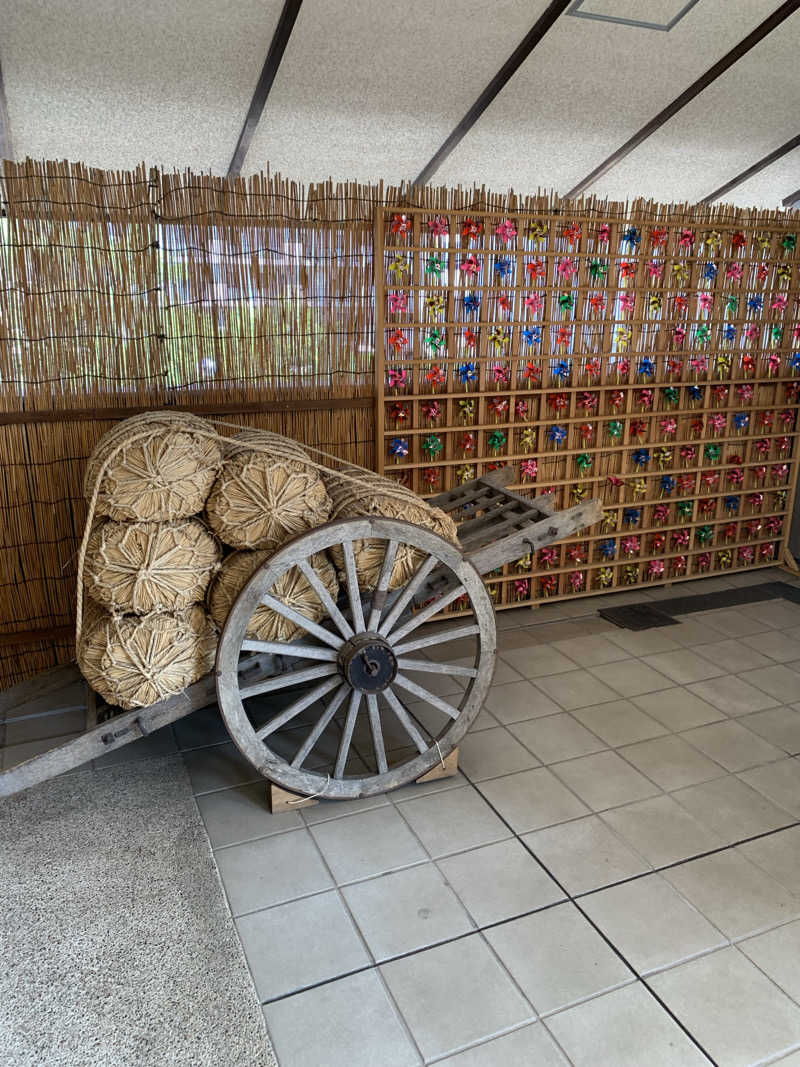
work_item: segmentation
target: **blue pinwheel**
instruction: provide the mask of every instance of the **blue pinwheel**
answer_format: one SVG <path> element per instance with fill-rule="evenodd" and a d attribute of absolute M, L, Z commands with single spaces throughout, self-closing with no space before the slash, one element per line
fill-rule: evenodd
<path fill-rule="evenodd" d="M 557 425 L 553 425 L 548 432 L 548 436 L 549 440 L 556 444 L 558 444 L 565 440 L 567 436 L 567 430 L 563 426 Z"/>
<path fill-rule="evenodd" d="M 640 361 L 638 368 L 638 373 L 643 376 L 652 377 L 655 372 L 655 362 L 647 356 Z"/>
<path fill-rule="evenodd" d="M 456 372 L 458 378 L 462 384 L 467 384 L 476 381 L 478 377 L 477 367 L 475 363 L 464 363 L 459 365 Z"/>
<path fill-rule="evenodd" d="M 639 523 L 641 515 L 641 510 L 638 508 L 625 508 L 623 511 L 623 524 L 631 526 Z"/>
<path fill-rule="evenodd" d="M 538 326 L 526 327 L 522 332 L 523 339 L 527 345 L 537 344 L 541 342 L 541 328 Z"/>
<path fill-rule="evenodd" d="M 732 342 L 735 341 L 736 335 L 736 325 L 729 323 L 723 327 L 722 336 L 723 334 L 723 340 Z"/>
<path fill-rule="evenodd" d="M 480 298 L 475 292 L 466 292 L 463 298 L 463 305 L 465 313 L 474 313 L 480 311 Z"/>
<path fill-rule="evenodd" d="M 563 360 L 559 360 L 555 365 L 553 369 L 553 375 L 560 378 L 565 379 L 569 378 L 571 373 L 571 367 L 569 361 Z"/>
<path fill-rule="evenodd" d="M 604 559 L 613 559 L 616 555 L 616 542 L 612 539 L 610 539 L 600 542 L 598 547 L 600 554 Z"/>
<path fill-rule="evenodd" d="M 634 451 L 632 457 L 634 464 L 638 467 L 642 467 L 647 465 L 651 459 L 651 455 L 649 450 L 645 448 L 641 448 Z"/>
<path fill-rule="evenodd" d="M 703 400 L 703 391 L 699 386 L 695 385 L 690 385 L 688 389 L 689 396 L 691 400 Z"/>
<path fill-rule="evenodd" d="M 718 274 L 718 268 L 716 264 L 712 262 L 708 262 L 705 266 L 703 274 L 704 279 L 714 281 Z"/>
<path fill-rule="evenodd" d="M 660 482 L 660 487 L 662 492 L 669 494 L 675 489 L 675 477 L 668 475 L 662 475 Z"/>
<path fill-rule="evenodd" d="M 754 295 L 749 298 L 747 304 L 749 311 L 758 312 L 763 309 L 763 298 L 759 295 Z"/>
<path fill-rule="evenodd" d="M 506 257 L 502 257 L 494 261 L 494 272 L 501 278 L 505 278 L 511 275 L 512 269 L 512 260 Z"/>
<path fill-rule="evenodd" d="M 724 498 L 724 506 L 726 510 L 734 513 L 739 511 L 741 497 L 737 495 L 729 495 Z"/>
<path fill-rule="evenodd" d="M 623 243 L 627 244 L 630 250 L 635 249 L 640 244 L 641 240 L 640 231 L 634 226 L 630 226 L 622 233 L 622 239 Z"/>
<path fill-rule="evenodd" d="M 409 451 L 409 446 L 407 438 L 395 437 L 390 441 L 389 450 L 391 455 L 400 458 L 407 456 Z"/>
<path fill-rule="evenodd" d="M 789 368 L 793 371 L 800 370 L 800 353 L 793 353 L 789 358 Z"/>
<path fill-rule="evenodd" d="M 745 412 L 738 412 L 733 415 L 733 420 L 736 430 L 742 430 L 747 428 L 749 424 L 749 414 Z"/>

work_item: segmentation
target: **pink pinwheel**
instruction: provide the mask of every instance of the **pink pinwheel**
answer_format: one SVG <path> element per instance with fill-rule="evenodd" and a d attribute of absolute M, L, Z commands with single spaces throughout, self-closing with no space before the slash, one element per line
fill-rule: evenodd
<path fill-rule="evenodd" d="M 586 391 L 580 394 L 577 402 L 579 406 L 588 412 L 597 408 L 598 404 L 598 394 Z"/>
<path fill-rule="evenodd" d="M 528 402 L 524 399 L 517 399 L 514 404 L 515 416 L 519 420 L 526 420 L 528 413 Z"/>
<path fill-rule="evenodd" d="M 539 559 L 541 566 L 548 567 L 554 565 L 558 560 L 558 550 L 554 547 L 551 546 L 540 549 Z"/>
<path fill-rule="evenodd" d="M 630 369 L 630 360 L 626 357 L 625 357 L 618 360 L 617 367 L 618 378 L 620 376 L 626 377 L 629 373 Z"/>
<path fill-rule="evenodd" d="M 745 564 L 753 562 L 754 556 L 754 550 L 753 546 L 745 545 L 739 547 L 737 554 L 739 560 Z"/>
<path fill-rule="evenodd" d="M 695 241 L 695 232 L 687 228 L 681 231 L 679 238 L 678 244 L 680 248 L 691 249 Z"/>
<path fill-rule="evenodd" d="M 793 327 L 792 336 L 793 341 L 800 341 L 800 324 L 798 324 Z"/>
<path fill-rule="evenodd" d="M 754 324 L 750 324 L 745 327 L 744 335 L 747 340 L 752 340 L 758 338 L 760 331 L 760 327 Z"/>
<path fill-rule="evenodd" d="M 735 391 L 742 402 L 749 402 L 752 400 L 754 393 L 754 389 L 752 385 L 748 383 L 743 383 L 735 386 Z"/>
<path fill-rule="evenodd" d="M 530 579 L 524 578 L 514 579 L 514 587 L 516 599 L 520 600 L 528 598 L 530 594 Z"/>
<path fill-rule="evenodd" d="M 731 486 L 742 486 L 744 479 L 744 472 L 742 468 L 736 467 L 727 471 L 726 478 Z"/>
<path fill-rule="evenodd" d="M 762 483 L 766 477 L 767 473 L 767 467 L 762 464 L 756 466 L 752 469 L 753 477 L 757 482 Z"/>
<path fill-rule="evenodd" d="M 407 295 L 402 292 L 390 292 L 389 296 L 390 312 L 392 313 L 403 312 L 407 310 Z"/>
<path fill-rule="evenodd" d="M 621 543 L 622 552 L 626 556 L 631 556 L 639 552 L 640 548 L 640 539 L 636 536 L 630 536 L 622 538 Z"/>
<path fill-rule="evenodd" d="M 572 572 L 568 576 L 568 580 L 573 592 L 577 592 L 583 589 L 585 581 L 585 577 L 583 573 L 577 570 Z"/>
<path fill-rule="evenodd" d="M 786 480 L 789 468 L 787 464 L 783 463 L 772 467 L 770 473 L 772 477 L 776 482 L 780 482 Z"/>
<path fill-rule="evenodd" d="M 659 524 L 667 521 L 669 517 L 669 512 L 670 508 L 668 504 L 663 503 L 655 505 L 653 515 L 654 521 Z"/>
<path fill-rule="evenodd" d="M 696 374 L 705 374 L 708 369 L 708 360 L 706 356 L 694 356 L 690 361 L 690 366 Z"/>
<path fill-rule="evenodd" d="M 446 218 L 438 215 L 428 221 L 427 223 L 430 233 L 434 236 L 444 236 L 448 234 L 449 230 L 449 226 Z"/>
<path fill-rule="evenodd" d="M 713 307 L 714 299 L 713 294 L 706 292 L 701 292 L 698 298 L 699 305 L 702 310 L 707 311 Z"/>
<path fill-rule="evenodd" d="M 494 382 L 497 384 L 508 384 L 510 380 L 510 371 L 508 367 L 496 365 L 493 369 Z"/>
<path fill-rule="evenodd" d="M 672 532 L 671 539 L 672 544 L 677 547 L 686 547 L 689 543 L 689 530 L 685 529 L 681 529 Z"/>
<path fill-rule="evenodd" d="M 722 414 L 714 414 L 709 416 L 708 423 L 714 433 L 718 434 L 724 431 L 727 421 L 726 416 Z"/>
<path fill-rule="evenodd" d="M 619 294 L 619 303 L 620 309 L 624 312 L 631 312 L 634 310 L 635 298 L 634 294 L 627 291 L 625 291 Z"/>
<path fill-rule="evenodd" d="M 569 279 L 578 272 L 578 267 L 574 260 L 570 257 L 565 257 L 558 263 L 557 272 L 562 278 Z"/>
<path fill-rule="evenodd" d="M 530 310 L 533 315 L 537 314 L 544 306 L 544 301 L 541 295 L 537 293 L 535 293 L 526 297 L 524 303 L 526 308 Z"/>
<path fill-rule="evenodd" d="M 682 574 L 686 572 L 687 564 L 687 557 L 684 555 L 675 556 L 671 561 L 671 567 L 673 574 Z"/>
<path fill-rule="evenodd" d="M 738 261 L 733 261 L 727 268 L 725 274 L 726 278 L 737 281 L 741 280 L 743 273 L 743 269 L 742 264 Z"/>
<path fill-rule="evenodd" d="M 601 243 L 610 241 L 610 226 L 607 224 L 602 224 L 598 227 L 597 236 L 597 240 Z"/>
<path fill-rule="evenodd" d="M 659 279 L 663 277 L 664 265 L 656 261 L 650 261 L 645 265 L 651 279 Z"/>
<path fill-rule="evenodd" d="M 467 275 L 475 276 L 481 271 L 480 263 L 473 254 L 468 254 L 460 265 L 459 269 Z"/>
<path fill-rule="evenodd" d="M 760 510 L 763 505 L 764 496 L 760 491 L 749 495 L 747 499 L 750 506 L 753 511 Z"/>
<path fill-rule="evenodd" d="M 767 358 L 768 370 L 768 376 L 771 376 L 779 371 L 780 367 L 780 355 L 776 353 L 770 353 Z"/>
<path fill-rule="evenodd" d="M 388 383 L 390 388 L 398 388 L 407 385 L 407 371 L 403 368 L 390 368 L 388 371 Z"/>
<path fill-rule="evenodd" d="M 648 410 L 652 409 L 654 401 L 654 394 L 652 389 L 639 389 L 636 394 L 636 402 L 641 410 Z"/>
<path fill-rule="evenodd" d="M 769 308 L 782 311 L 786 309 L 788 301 L 787 295 L 783 293 L 775 294 Z"/>
<path fill-rule="evenodd" d="M 504 219 L 496 228 L 495 233 L 509 245 L 517 235 L 517 229 L 513 221 L 509 219 Z"/>
<path fill-rule="evenodd" d="M 777 516 L 771 516 L 765 520 L 765 526 L 768 532 L 774 536 L 777 536 L 782 531 L 783 521 L 781 517 Z"/>
<path fill-rule="evenodd" d="M 538 461 L 535 459 L 526 459 L 521 462 L 520 466 L 521 476 L 523 480 L 535 480 L 538 473 Z"/>
<path fill-rule="evenodd" d="M 684 343 L 686 335 L 686 329 L 681 325 L 676 325 L 673 330 L 673 339 L 676 346 L 680 346 Z"/>
<path fill-rule="evenodd" d="M 670 417 L 669 418 L 665 418 L 660 421 L 660 428 L 665 437 L 674 436 L 677 430 L 677 419 Z"/>
<path fill-rule="evenodd" d="M 795 419 L 795 413 L 790 410 L 786 409 L 781 411 L 778 417 L 783 426 L 789 428 L 793 426 Z"/>
<path fill-rule="evenodd" d="M 654 560 L 650 560 L 647 569 L 647 576 L 653 578 L 659 578 L 663 576 L 665 567 L 664 561 L 659 559 Z"/>

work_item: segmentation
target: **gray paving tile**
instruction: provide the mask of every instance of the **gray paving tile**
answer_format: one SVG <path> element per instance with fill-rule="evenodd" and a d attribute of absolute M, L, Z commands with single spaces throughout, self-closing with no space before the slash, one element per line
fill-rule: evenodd
<path fill-rule="evenodd" d="M 777 829 L 793 821 L 792 815 L 770 801 L 735 776 L 727 776 L 677 791 L 672 796 L 696 819 L 721 835 L 728 844 L 755 835 Z"/>
<path fill-rule="evenodd" d="M 613 832 L 598 816 L 589 816 L 533 832 L 524 836 L 523 840 L 566 889 L 573 895 L 595 889 L 642 873 L 650 869 L 650 865 Z"/>
<path fill-rule="evenodd" d="M 654 874 L 583 897 L 580 905 L 640 975 L 669 966 L 728 944 L 727 938 L 676 892 L 675 888 L 658 875 Z"/>
<path fill-rule="evenodd" d="M 588 813 L 588 809 L 548 768 L 537 768 L 532 770 L 480 783 L 479 789 L 517 834 L 568 820 Z"/>
<path fill-rule="evenodd" d="M 241 917 L 235 921 L 260 1000 L 264 1001 L 285 995 L 369 965 L 371 960 L 337 892 L 329 891 Z"/>
<path fill-rule="evenodd" d="M 560 641 L 552 641 L 552 647 L 562 653 L 581 667 L 589 667 L 623 660 L 628 657 L 628 653 L 617 644 L 611 641 L 603 634 L 598 634 L 574 637 L 570 637 Z"/>
<path fill-rule="evenodd" d="M 218 850 L 215 855 L 222 881 L 234 915 L 265 908 L 332 887 L 332 881 L 307 830 L 295 830 Z"/>
<path fill-rule="evenodd" d="M 729 608 L 697 613 L 693 617 L 699 625 L 709 624 L 714 629 L 731 638 L 738 638 L 769 629 L 764 624 L 743 614 L 739 609 Z"/>
<path fill-rule="evenodd" d="M 184 752 L 183 759 L 191 781 L 193 791 L 196 795 L 218 789 L 224 789 L 255 781 L 262 782 L 263 778 L 232 742 Z"/>
<path fill-rule="evenodd" d="M 800 759 L 787 759 L 758 768 L 742 772 L 737 777 L 766 797 L 780 808 L 784 809 L 796 818 L 800 818 Z"/>
<path fill-rule="evenodd" d="M 677 731 L 723 719 L 724 715 L 720 710 L 690 690 L 678 686 L 658 692 L 647 694 L 634 698 L 632 702 L 639 708 L 661 723 L 669 730 Z"/>
<path fill-rule="evenodd" d="M 631 972 L 572 903 L 568 903 L 486 930 L 486 937 L 540 1016 L 549 1013 L 632 980 Z"/>
<path fill-rule="evenodd" d="M 539 760 L 514 736 L 503 726 L 468 735 L 462 740 L 459 750 L 459 766 L 470 780 L 477 781 L 523 770 L 539 765 Z"/>
<path fill-rule="evenodd" d="M 304 823 L 310 826 L 333 819 L 389 805 L 391 803 L 387 793 L 373 797 L 362 798 L 355 800 L 326 800 L 322 799 L 315 805 L 300 809 L 301 815 Z"/>
<path fill-rule="evenodd" d="M 620 748 L 620 754 L 665 791 L 670 791 L 718 777 L 725 773 L 724 769 L 690 745 L 682 736 L 669 735 Z"/>
<path fill-rule="evenodd" d="M 92 765 L 97 769 L 106 769 L 139 760 L 173 755 L 177 755 L 178 751 L 172 731 L 169 727 L 164 727 L 130 744 L 125 745 L 94 760 Z M 69 735 L 59 737 L 57 744 L 61 744 L 67 740 Z M 48 746 L 52 746 L 55 742 L 49 741 Z M 18 750 L 22 746 L 16 746 Z"/>
<path fill-rule="evenodd" d="M 800 913 L 800 899 L 794 897 L 781 885 L 735 850 L 729 850 L 691 861 L 665 870 L 662 875 L 722 932 L 729 938 L 734 939 L 751 935 L 794 918 Z"/>
<path fill-rule="evenodd" d="M 727 948 L 669 970 L 652 978 L 651 983 L 658 993 L 716 1061 L 729 1067 L 745 1067 L 790 1050 L 800 1041 L 800 1009 L 735 948 Z"/>
<path fill-rule="evenodd" d="M 744 643 L 749 638 L 744 638 L 740 640 L 730 638 L 723 641 L 698 646 L 698 654 L 720 667 L 724 671 L 731 673 L 767 666 L 772 662 L 769 658 L 756 651 Z"/>
<path fill-rule="evenodd" d="M 592 705 L 606 701 L 619 699 L 619 692 L 612 689 L 586 670 L 576 670 L 565 673 L 536 678 L 536 685 L 555 701 L 564 711 Z"/>
<path fill-rule="evenodd" d="M 797 1002 L 800 1002 L 800 969 L 797 964 L 800 959 L 800 922 L 796 921 L 738 943 L 740 950 L 785 992 Z"/>
<path fill-rule="evenodd" d="M 644 661 L 637 659 L 630 659 L 617 663 L 604 665 L 592 668 L 592 673 L 603 682 L 611 686 L 622 696 L 631 697 L 668 688 L 673 684 L 664 674 L 647 665 Z M 664 653 L 661 655 L 675 655 L 682 654 L 683 650 L 673 653 Z"/>
<path fill-rule="evenodd" d="M 555 713 L 561 710 L 556 703 L 528 681 L 524 680 L 503 685 L 493 685 L 485 701 L 485 706 L 503 725 Z"/>
<path fill-rule="evenodd" d="M 708 1061 L 669 1015 L 643 987 L 637 983 L 588 1001 L 548 1019 L 547 1025 L 576 1067 L 643 1067 L 643 1050 L 647 1067 L 707 1067 Z"/>
<path fill-rule="evenodd" d="M 227 789 L 198 796 L 197 803 L 207 831 L 212 849 L 302 827 L 303 821 L 299 812 L 290 812 L 272 815 L 267 804 L 267 784 L 262 780 L 254 784 Z"/>
<path fill-rule="evenodd" d="M 48 739 L 52 739 L 53 748 L 67 735 L 74 735 L 84 732 L 86 721 L 85 700 L 84 705 L 53 713 L 29 715 L 6 721 L 4 744 L 8 746 Z M 11 714 L 16 714 L 18 709 L 11 709 Z M 169 731 L 168 726 L 165 731 Z"/>
<path fill-rule="evenodd" d="M 407 1035 L 376 971 L 368 971 L 345 978 L 269 1004 L 264 1010 L 268 1029 L 280 1063 L 286 1067 L 375 1067 L 414 1067 L 422 1062 Z"/>
<path fill-rule="evenodd" d="M 534 645 L 524 649 L 510 650 L 500 653 L 500 658 L 527 679 L 574 670 L 576 665 L 574 661 L 562 653 L 550 646 L 546 645 Z"/>
<path fill-rule="evenodd" d="M 509 918 L 553 903 L 565 897 L 560 889 L 518 840 L 510 839 L 461 853 L 438 861 L 438 866 L 477 924 L 482 926 Z"/>
<path fill-rule="evenodd" d="M 499 657 L 496 660 L 493 676 L 493 685 L 499 685 L 508 684 L 522 680 L 522 675 L 503 659 Z"/>
<path fill-rule="evenodd" d="M 760 867 L 797 897 L 800 897 L 800 827 L 795 826 L 738 846 L 738 851 L 753 863 Z"/>
<path fill-rule="evenodd" d="M 787 666 L 778 664 L 772 666 L 744 672 L 737 677 L 754 686 L 773 698 L 778 703 L 789 704 L 797 700 L 800 693 L 800 678 L 796 672 Z M 760 710 L 759 708 L 749 707 L 750 711 Z"/>
<path fill-rule="evenodd" d="M 681 647 L 679 643 L 669 636 L 673 626 L 640 631 L 617 629 L 607 634 L 608 640 L 614 643 L 633 656 L 640 656 L 673 650 Z"/>
<path fill-rule="evenodd" d="M 644 657 L 644 662 L 679 685 L 686 685 L 718 676 L 724 673 L 723 669 L 687 648 L 656 654 Z"/>
<path fill-rule="evenodd" d="M 637 708 L 629 700 L 619 700 L 575 710 L 571 714 L 596 735 L 612 747 L 635 743 L 665 734 L 667 729 L 660 723 Z"/>
<path fill-rule="evenodd" d="M 741 606 L 739 610 L 748 617 L 779 630 L 788 629 L 800 625 L 800 606 L 783 599 L 775 599 Z"/>
<path fill-rule="evenodd" d="M 765 666 L 770 662 L 788 662 L 800 658 L 800 643 L 794 635 L 772 630 L 742 638 L 743 643 L 762 655 L 767 662 L 762 664 L 753 664 L 753 667 Z M 743 664 L 738 671 L 747 669 Z"/>
<path fill-rule="evenodd" d="M 569 713 L 562 713 L 551 716 L 539 718 L 511 725 L 508 730 L 545 764 L 588 754 L 607 748 L 606 744 L 578 722 Z"/>
<path fill-rule="evenodd" d="M 721 835 L 696 820 L 671 797 L 662 795 L 640 801 L 603 812 L 601 818 L 653 865 L 659 867 L 692 857 L 723 846 L 726 842 Z"/>
<path fill-rule="evenodd" d="M 396 809 L 392 805 L 313 825 L 310 830 L 338 883 L 342 884 L 408 866 L 428 858 Z"/>
<path fill-rule="evenodd" d="M 725 721 L 704 726 L 687 731 L 680 736 L 729 771 L 739 771 L 782 758 L 784 752 L 770 744 L 737 721 Z"/>
<path fill-rule="evenodd" d="M 534 1013 L 503 970 L 479 934 L 446 944 L 383 965 L 381 969 L 388 986 L 425 1058 L 429 1059 L 457 1051 L 482 1039 L 499 1035 L 505 1030 L 535 1018 Z"/>
<path fill-rule="evenodd" d="M 400 806 L 401 812 L 432 857 L 437 857 L 472 848 L 511 836 L 510 832 L 479 793 L 468 787 L 404 802 Z"/>
<path fill-rule="evenodd" d="M 685 615 L 678 617 L 682 620 L 678 624 L 669 627 L 669 636 L 681 646 L 691 649 L 703 644 L 708 644 L 720 639 L 721 631 L 717 630 L 715 625 L 708 619 L 700 620 L 694 615 Z"/>
<path fill-rule="evenodd" d="M 554 765 L 553 770 L 561 780 L 595 811 L 628 803 L 658 794 L 660 790 L 618 755 L 610 750 Z"/>
<path fill-rule="evenodd" d="M 345 887 L 342 892 L 350 910 L 376 960 L 382 960 L 456 937 L 474 929 L 467 914 L 433 863 L 427 863 Z"/>
<path fill-rule="evenodd" d="M 778 701 L 745 680 L 744 676 L 728 675 L 687 686 L 691 693 L 713 705 L 728 716 L 736 717 L 768 708 L 777 705 Z"/>
<path fill-rule="evenodd" d="M 800 714 L 791 707 L 777 707 L 772 709 L 745 716 L 739 720 L 742 724 L 762 738 L 792 755 L 800 753 Z"/>
<path fill-rule="evenodd" d="M 217 706 L 213 705 L 195 712 L 177 721 L 173 725 L 176 740 L 180 751 L 226 742 L 230 739 L 227 729 Z"/>
<path fill-rule="evenodd" d="M 542 1024 L 534 1023 L 441 1061 L 437 1061 L 438 1067 L 513 1067 L 568 1067 L 568 1062 Z"/>

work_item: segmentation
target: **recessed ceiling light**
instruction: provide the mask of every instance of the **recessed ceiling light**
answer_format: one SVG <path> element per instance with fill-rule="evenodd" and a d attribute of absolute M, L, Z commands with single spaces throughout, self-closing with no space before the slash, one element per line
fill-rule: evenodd
<path fill-rule="evenodd" d="M 566 13 L 578 17 L 660 31 L 670 31 L 700 0 L 640 0 L 575 0 Z"/>

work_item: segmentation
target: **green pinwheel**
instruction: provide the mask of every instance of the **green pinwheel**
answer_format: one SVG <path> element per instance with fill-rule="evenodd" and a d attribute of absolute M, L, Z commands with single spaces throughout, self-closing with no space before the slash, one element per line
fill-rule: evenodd
<path fill-rule="evenodd" d="M 710 339 L 711 334 L 710 327 L 704 323 L 697 327 L 696 335 L 696 339 L 699 344 L 707 344 Z"/>
<path fill-rule="evenodd" d="M 699 528 L 696 532 L 696 539 L 699 544 L 704 545 L 711 543 L 714 535 L 712 527 L 708 525 Z"/>
<path fill-rule="evenodd" d="M 706 444 L 704 448 L 704 456 L 709 462 L 714 463 L 719 460 L 721 453 L 721 447 L 717 444 Z"/>
<path fill-rule="evenodd" d="M 624 428 L 622 422 L 618 420 L 612 420 L 607 427 L 608 433 L 611 438 L 622 438 Z"/>
<path fill-rule="evenodd" d="M 679 392 L 677 388 L 671 387 L 664 388 L 664 399 L 667 404 L 672 405 L 677 405 L 679 402 Z"/>
<path fill-rule="evenodd" d="M 444 345 L 445 339 L 444 331 L 437 328 L 435 328 L 426 335 L 424 339 L 426 344 L 437 351 Z"/>
<path fill-rule="evenodd" d="M 591 261 L 589 268 L 589 273 L 592 280 L 596 281 L 607 275 L 607 267 L 601 260 L 596 259 Z"/>
<path fill-rule="evenodd" d="M 506 444 L 507 440 L 507 436 L 504 432 L 497 430 L 491 433 L 488 438 L 488 444 L 494 454 L 497 454 L 500 448 Z"/>
<path fill-rule="evenodd" d="M 562 293 L 559 297 L 559 304 L 562 310 L 565 311 L 571 310 L 574 306 L 574 297 L 572 293 Z"/>
<path fill-rule="evenodd" d="M 422 445 L 424 452 L 432 458 L 439 454 L 443 448 L 443 444 L 439 436 L 431 434 L 425 438 Z"/>
<path fill-rule="evenodd" d="M 694 501 L 689 500 L 678 501 L 677 508 L 678 513 L 681 518 L 691 518 L 694 507 Z"/>
<path fill-rule="evenodd" d="M 592 456 L 588 453 L 580 453 L 575 460 L 576 466 L 581 474 L 585 474 L 592 466 Z"/>
<path fill-rule="evenodd" d="M 436 278 L 440 278 L 444 268 L 444 262 L 438 255 L 432 255 L 427 258 L 425 269 L 425 273 L 434 275 Z"/>

